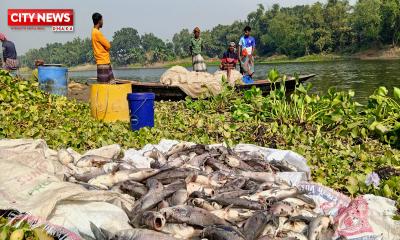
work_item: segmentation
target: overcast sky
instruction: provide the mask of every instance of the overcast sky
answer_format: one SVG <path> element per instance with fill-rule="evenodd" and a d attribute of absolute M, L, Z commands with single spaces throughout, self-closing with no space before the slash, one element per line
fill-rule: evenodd
<path fill-rule="evenodd" d="M 153 33 L 165 40 L 172 38 L 173 34 L 184 28 L 192 29 L 194 26 L 198 26 L 202 29 L 210 29 L 218 24 L 229 24 L 236 20 L 241 20 L 245 19 L 248 13 L 255 10 L 258 4 L 262 4 L 267 8 L 278 2 L 282 6 L 290 6 L 317 2 L 317 0 L 139 0 L 41 0 L 37 1 L 31 0 L 0 0 L 2 2 L 0 8 L 0 32 L 6 33 L 7 38 L 15 42 L 19 54 L 25 53 L 28 49 L 41 47 L 50 42 L 65 42 L 71 40 L 76 37 L 86 37 L 90 36 L 92 25 L 91 18 L 91 14 L 96 11 L 102 13 L 104 20 L 104 26 L 102 30 L 107 38 L 111 39 L 113 33 L 123 27 L 132 27 L 138 30 L 140 34 L 147 33 Z M 7 20 L 7 10 L 10 8 L 69 8 L 74 9 L 74 32 L 64 33 L 59 33 L 52 32 L 50 28 L 39 31 L 12 30 L 8 27 Z"/>

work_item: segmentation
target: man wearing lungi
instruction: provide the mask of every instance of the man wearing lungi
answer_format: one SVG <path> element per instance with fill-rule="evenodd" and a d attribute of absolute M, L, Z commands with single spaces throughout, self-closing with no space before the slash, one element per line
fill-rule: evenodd
<path fill-rule="evenodd" d="M 92 31 L 92 45 L 97 66 L 97 81 L 100 83 L 110 83 L 111 80 L 114 80 L 114 77 L 111 65 L 110 58 L 110 50 L 111 46 L 109 41 L 103 35 L 100 30 L 103 26 L 103 19 L 101 13 L 94 13 L 92 16 L 94 27 Z"/>
<path fill-rule="evenodd" d="M 196 27 L 193 32 L 195 36 L 191 39 L 190 50 L 192 58 L 193 70 L 193 71 L 200 72 L 206 72 L 207 68 L 204 59 L 201 54 L 201 53 L 203 49 L 203 40 L 200 36 L 200 28 Z"/>

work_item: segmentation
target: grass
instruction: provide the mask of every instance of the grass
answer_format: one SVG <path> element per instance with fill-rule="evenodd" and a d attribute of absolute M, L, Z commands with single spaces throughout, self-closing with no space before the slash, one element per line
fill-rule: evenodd
<path fill-rule="evenodd" d="M 335 61 L 348 59 L 349 57 L 332 54 L 322 54 L 324 55 L 318 54 L 311 54 L 313 55 L 309 55 L 297 58 L 290 58 L 284 55 L 275 55 L 271 57 L 265 58 L 259 58 L 256 62 L 256 63 L 261 64 L 282 63 L 295 63 L 316 62 Z"/>

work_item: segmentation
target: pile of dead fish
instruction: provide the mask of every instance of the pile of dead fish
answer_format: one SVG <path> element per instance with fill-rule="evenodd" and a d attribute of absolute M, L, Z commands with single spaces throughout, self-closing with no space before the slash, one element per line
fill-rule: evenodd
<path fill-rule="evenodd" d="M 276 172 L 286 172 L 296 170 L 284 162 L 266 162 L 261 154 L 250 152 L 237 152 L 222 146 L 214 147 L 181 143 L 171 148 L 166 154 L 155 149 L 144 154 L 152 159 L 151 168 L 140 169 L 125 161 L 91 155 L 82 157 L 74 164 L 68 164 L 71 173 L 67 181 L 79 183 L 91 189 L 95 188 L 116 191 L 133 196 L 136 200 L 133 209 L 125 209 L 131 221 L 132 229 L 112 234 L 92 226 L 92 230 L 97 239 L 202 239 L 246 240 L 261 239 L 331 239 L 336 230 L 331 217 L 315 214 L 316 203 L 303 192 L 278 178 Z"/>

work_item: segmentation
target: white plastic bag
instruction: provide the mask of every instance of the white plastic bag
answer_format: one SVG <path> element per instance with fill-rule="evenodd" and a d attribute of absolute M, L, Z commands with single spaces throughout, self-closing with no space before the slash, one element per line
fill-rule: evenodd
<path fill-rule="evenodd" d="M 400 240 L 400 221 L 394 221 L 392 218 L 397 211 L 394 200 L 372 195 L 364 195 L 359 197 L 358 197 L 351 202 L 348 207 L 340 209 L 340 210 L 334 221 L 338 224 L 337 235 L 346 237 L 349 240 L 364 240 L 371 239 L 394 240 Z"/>
<path fill-rule="evenodd" d="M 26 212 L 44 221 L 52 219 L 53 213 L 57 212 L 60 206 L 63 211 L 73 215 L 80 215 L 80 211 L 75 207 L 64 206 L 63 204 L 68 202 L 80 205 L 82 209 L 88 208 L 93 209 L 91 205 L 101 201 L 104 207 L 96 210 L 95 214 L 90 215 L 90 218 L 81 216 L 80 222 L 98 221 L 102 218 L 104 229 L 111 231 L 126 229 L 126 214 L 119 207 L 123 205 L 130 209 L 135 201 L 132 198 L 115 192 L 107 191 L 89 191 L 79 185 L 67 182 L 63 182 L 61 178 L 57 177 L 55 173 L 62 170 L 58 161 L 57 152 L 48 149 L 44 141 L 32 140 L 0 140 L 0 169 L 2 169 L 2 174 L 0 174 L 0 209 L 14 209 L 22 212 Z M 92 232 L 86 232 L 86 226 L 80 231 L 90 235 Z M 105 205 L 105 203 L 111 203 L 116 206 L 109 208 L 112 205 Z M 88 225 L 80 224 L 75 227 Z M 108 214 L 103 214 L 103 212 L 108 212 Z M 76 228 L 70 230 L 76 231 Z M 120 217 L 115 218 L 116 215 Z"/>

